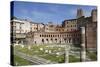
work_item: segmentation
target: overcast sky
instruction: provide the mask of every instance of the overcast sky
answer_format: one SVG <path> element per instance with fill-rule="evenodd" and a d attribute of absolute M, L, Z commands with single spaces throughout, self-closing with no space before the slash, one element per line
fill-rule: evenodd
<path fill-rule="evenodd" d="M 22 19 L 26 19 L 30 20 L 34 22 L 40 22 L 44 23 L 53 22 L 55 24 L 61 24 L 63 20 L 64 21 L 66 19 L 75 19 L 76 17 L 76 13 L 78 8 L 84 9 L 83 10 L 85 16 L 90 16 L 91 14 L 91 10 L 96 8 L 96 6 L 88 6 L 76 5 L 62 4 L 53 4 L 43 3 L 29 2 L 18 1 L 14 1 L 14 6 L 13 4 L 14 11 L 13 9 L 14 14 L 13 15 L 17 17 Z"/>

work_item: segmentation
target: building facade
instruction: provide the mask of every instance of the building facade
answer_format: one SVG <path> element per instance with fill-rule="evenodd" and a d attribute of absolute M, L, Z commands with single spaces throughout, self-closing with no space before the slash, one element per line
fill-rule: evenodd
<path fill-rule="evenodd" d="M 79 46 L 82 42 L 81 33 L 81 27 L 85 27 L 85 39 L 86 47 L 91 48 L 96 48 L 97 46 L 97 10 L 95 9 L 94 8 L 91 12 L 91 16 L 87 17 L 85 17 L 82 9 L 77 9 L 77 14 L 75 19 L 72 19 L 64 20 L 61 25 L 56 25 L 51 22 L 50 22 L 47 24 L 39 23 L 28 21 L 17 21 L 13 20 L 13 22 L 10 22 L 14 24 L 12 26 L 14 27 L 15 26 L 14 23 L 16 23 L 16 28 L 13 29 L 13 31 L 16 31 L 16 35 L 18 33 L 23 33 L 25 34 L 25 38 L 24 36 L 26 42 L 28 43 L 26 44 L 49 44 L 53 43 L 62 44 L 62 43 L 69 44 L 79 44 Z M 16 36 L 15 39 L 17 39 Z M 20 37 L 19 39 L 21 39 Z"/>
<path fill-rule="evenodd" d="M 57 44 L 64 44 L 64 43 L 67 43 L 67 44 L 80 44 L 81 40 L 80 37 L 81 37 L 80 31 L 77 31 L 77 32 L 33 32 L 33 33 L 30 33 L 28 34 L 27 39 L 31 40 L 28 42 L 32 44 L 52 44 L 52 43 L 57 43 Z M 32 41 L 30 42 L 30 41 Z M 32 42 L 32 43 L 31 42 Z"/>
<path fill-rule="evenodd" d="M 77 27 L 78 23 L 77 25 L 77 19 L 71 19 L 69 20 L 65 20 L 62 24 L 63 28 L 64 26 L 65 31 L 77 31 L 78 29 L 78 25 Z"/>
<path fill-rule="evenodd" d="M 91 11 L 91 16 L 88 17 L 82 16 L 81 17 L 77 19 L 78 26 L 79 28 L 84 27 L 85 28 L 85 41 L 86 41 L 85 43 L 86 43 L 86 46 L 87 48 L 97 48 L 97 9 L 94 9 Z M 82 10 L 81 10 L 82 11 Z M 82 13 L 82 12 L 81 12 Z"/>

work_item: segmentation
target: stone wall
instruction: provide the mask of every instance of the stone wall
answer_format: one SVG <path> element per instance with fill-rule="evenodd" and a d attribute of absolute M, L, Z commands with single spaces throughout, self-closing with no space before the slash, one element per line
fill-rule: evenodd
<path fill-rule="evenodd" d="M 81 37 L 80 31 L 76 31 L 76 32 L 34 32 L 33 34 L 30 34 L 33 35 L 31 37 L 28 37 L 30 38 L 29 41 L 30 42 L 30 39 L 32 40 L 33 42 L 32 42 L 33 44 L 47 44 L 48 43 L 48 44 L 52 44 L 52 43 L 58 43 L 58 44 L 66 43 L 66 44 L 80 44 L 81 40 L 80 37 Z M 30 35 L 27 35 L 30 36 Z M 32 37 L 33 36 L 33 37 Z M 27 39 L 28 39 L 28 38 Z"/>

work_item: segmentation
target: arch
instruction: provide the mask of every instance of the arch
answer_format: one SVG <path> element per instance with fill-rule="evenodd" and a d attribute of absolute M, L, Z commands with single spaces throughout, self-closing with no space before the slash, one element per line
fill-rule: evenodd
<path fill-rule="evenodd" d="M 64 42 L 66 43 L 66 38 L 64 38 Z"/>
<path fill-rule="evenodd" d="M 49 41 L 50 40 L 46 39 L 47 43 L 49 43 Z"/>
<path fill-rule="evenodd" d="M 41 38 L 41 33 L 40 36 Z"/>
<path fill-rule="evenodd" d="M 61 45 L 61 40 L 59 42 Z"/>
<path fill-rule="evenodd" d="M 51 36 L 52 38 L 52 33 Z"/>
<path fill-rule="evenodd" d="M 44 43 L 44 39 L 42 39 L 42 43 Z"/>
<path fill-rule="evenodd" d="M 57 44 L 57 39 L 55 39 L 55 40 Z"/>
<path fill-rule="evenodd" d="M 52 37 L 51 40 L 52 41 L 53 41 Z"/>
<path fill-rule="evenodd" d="M 48 41 L 48 39 L 45 40 Z"/>
<path fill-rule="evenodd" d="M 37 43 L 35 40 L 35 45 Z"/>
<path fill-rule="evenodd" d="M 71 38 L 69 38 L 69 44 L 71 42 Z"/>

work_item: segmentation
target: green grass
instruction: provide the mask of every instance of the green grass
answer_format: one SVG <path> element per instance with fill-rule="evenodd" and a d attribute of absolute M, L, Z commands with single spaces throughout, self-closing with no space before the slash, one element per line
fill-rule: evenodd
<path fill-rule="evenodd" d="M 51 51 L 56 53 L 57 52 L 61 52 L 65 51 L 65 49 L 61 47 L 53 47 L 54 48 L 50 47 L 46 47 L 45 45 L 40 45 L 38 46 L 32 46 L 30 50 L 29 50 L 27 46 L 26 46 L 23 48 L 22 48 L 19 46 L 14 47 L 15 49 L 25 53 L 31 54 L 32 56 L 33 52 L 35 54 L 37 53 L 34 51 L 38 51 L 37 55 L 39 53 L 40 54 L 44 54 L 45 50 L 51 50 Z M 43 48 L 43 51 L 40 50 L 40 48 Z M 60 50 L 58 49 L 60 48 Z"/>
<path fill-rule="evenodd" d="M 27 65 L 31 65 L 34 64 L 18 56 L 14 55 L 14 66 Z"/>
<path fill-rule="evenodd" d="M 60 63 L 64 63 L 65 61 L 65 56 L 63 55 L 59 55 L 61 56 L 47 54 L 47 55 L 41 57 L 46 59 L 49 60 Z"/>
<path fill-rule="evenodd" d="M 57 46 L 53 47 L 50 47 L 46 44 L 42 45 L 31 45 L 31 49 L 29 50 L 27 45 L 23 46 L 25 47 L 23 48 L 19 45 L 15 46 L 14 49 L 24 53 L 27 54 L 31 55 L 32 57 L 34 55 L 48 60 L 60 63 L 64 63 L 65 61 L 65 57 L 66 56 L 62 55 L 57 56 L 56 53 L 59 52 L 65 52 L 65 47 L 57 47 L 59 46 L 55 47 Z M 95 52 L 87 52 L 87 56 L 92 60 L 94 61 L 97 60 L 97 53 Z M 74 62 L 80 62 L 80 58 L 75 57 L 77 56 L 69 55 L 69 63 Z M 52 51 L 50 52 L 54 54 L 47 53 L 45 53 L 45 50 L 50 50 Z M 81 49 L 76 49 L 73 51 L 78 51 Z M 43 48 L 43 50 L 40 50 L 40 48 Z M 19 60 L 18 62 L 20 62 Z M 60 50 L 59 51 L 59 49 L 60 49 Z M 25 65 L 25 64 L 24 63 L 24 65 Z"/>
<path fill-rule="evenodd" d="M 69 55 L 69 63 L 74 62 L 80 62 L 80 58 L 76 58 L 75 56 L 71 55 Z"/>
<path fill-rule="evenodd" d="M 87 56 L 93 61 L 96 61 L 97 59 L 97 53 L 95 52 L 87 52 Z"/>
<path fill-rule="evenodd" d="M 64 55 L 57 56 L 56 53 L 59 52 L 64 52 L 65 51 L 65 47 L 52 47 L 54 48 L 50 47 L 46 47 L 49 45 L 38 45 L 40 46 L 35 45 L 31 45 L 31 49 L 29 51 L 28 46 L 24 46 L 24 48 L 20 48 L 22 47 L 18 45 L 14 47 L 16 51 L 17 50 L 20 51 L 26 54 L 33 55 L 37 55 L 35 56 L 41 57 L 48 60 L 60 63 L 64 63 L 65 62 Z M 51 50 L 51 53 L 53 53 L 53 54 L 45 53 L 45 50 Z M 44 48 L 43 49 L 41 52 L 40 48 Z M 60 49 L 60 50 L 59 51 L 59 49 Z"/>

